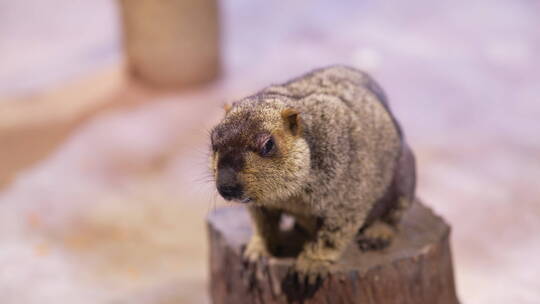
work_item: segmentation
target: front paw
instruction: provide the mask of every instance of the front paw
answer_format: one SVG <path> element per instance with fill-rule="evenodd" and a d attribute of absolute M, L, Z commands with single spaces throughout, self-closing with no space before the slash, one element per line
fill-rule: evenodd
<path fill-rule="evenodd" d="M 259 260 L 260 258 L 265 257 L 269 255 L 264 242 L 259 236 L 258 236 L 253 235 L 251 239 L 247 245 L 243 254 L 244 258 L 249 261 L 251 262 L 255 262 Z"/>
<path fill-rule="evenodd" d="M 306 256 L 301 255 L 298 259 L 296 263 L 295 268 L 297 275 L 298 283 L 310 285 L 319 284 L 329 275 L 330 268 L 333 263 L 332 261 L 323 259 L 318 259 Z"/>
<path fill-rule="evenodd" d="M 286 276 L 282 284 L 283 290 L 289 299 L 295 300 L 301 303 L 306 299 L 311 298 L 319 289 L 329 274 L 329 269 L 333 263 L 331 261 L 318 259 L 314 259 L 301 255 L 298 259 L 295 265 L 295 269 Z"/>

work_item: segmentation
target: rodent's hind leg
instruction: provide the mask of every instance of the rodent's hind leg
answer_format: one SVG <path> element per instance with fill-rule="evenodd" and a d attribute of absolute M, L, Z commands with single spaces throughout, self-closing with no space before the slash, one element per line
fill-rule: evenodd
<path fill-rule="evenodd" d="M 395 178 L 395 188 L 397 200 L 392 209 L 388 211 L 383 220 L 395 227 L 398 227 L 400 221 L 406 210 L 411 206 L 414 201 L 416 184 L 416 163 L 414 155 L 406 143 L 404 143 L 402 149 L 402 153 L 399 159 L 398 165 Z"/>
<path fill-rule="evenodd" d="M 380 250 L 386 248 L 391 242 L 394 236 L 395 236 L 396 230 L 394 226 L 381 220 L 378 220 L 370 225 L 362 229 L 356 239 L 358 246 L 362 251 L 376 250 Z"/>
<path fill-rule="evenodd" d="M 401 185 L 398 184 L 397 193 L 398 197 L 394 203 L 388 211 L 373 222 L 367 226 L 362 228 L 359 232 L 356 240 L 360 249 L 364 251 L 373 250 L 380 250 L 389 246 L 393 238 L 399 229 L 399 225 L 403 215 L 412 204 L 413 200 L 411 197 L 414 192 L 410 188 L 400 189 Z"/>
<path fill-rule="evenodd" d="M 393 209 L 389 210 L 389 212 L 384 216 L 382 220 L 387 223 L 393 226 L 394 227 L 398 227 L 399 224 L 403 215 L 408 208 L 412 205 L 412 199 L 408 197 L 402 195 L 398 199 Z"/>
<path fill-rule="evenodd" d="M 248 209 L 253 221 L 253 234 L 244 251 L 244 257 L 251 261 L 255 261 L 264 256 L 274 254 L 278 245 L 279 235 L 279 226 L 281 218 L 281 211 L 276 210 L 263 207 L 253 206 L 248 206 Z"/>

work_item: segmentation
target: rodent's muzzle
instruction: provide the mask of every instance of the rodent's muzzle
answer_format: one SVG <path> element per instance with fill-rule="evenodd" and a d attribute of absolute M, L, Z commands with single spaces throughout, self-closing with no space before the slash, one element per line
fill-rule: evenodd
<path fill-rule="evenodd" d="M 243 198 L 244 193 L 242 184 L 240 182 L 234 169 L 230 168 L 223 168 L 218 170 L 216 185 L 219 193 L 224 199 L 229 200 L 239 200 Z"/>

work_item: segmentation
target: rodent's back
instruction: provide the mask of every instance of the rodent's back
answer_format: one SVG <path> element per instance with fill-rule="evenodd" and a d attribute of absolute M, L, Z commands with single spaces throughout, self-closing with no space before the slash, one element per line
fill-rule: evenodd
<path fill-rule="evenodd" d="M 280 94 L 299 100 L 312 94 L 324 94 L 340 98 L 342 102 L 348 106 L 355 112 L 359 114 L 363 111 L 363 103 L 367 102 L 366 95 L 373 95 L 375 102 L 380 103 L 389 113 L 389 108 L 386 96 L 378 84 L 367 74 L 359 70 L 350 67 L 337 65 L 324 68 L 318 69 L 280 85 L 275 85 L 267 88 L 262 92 Z"/>
<path fill-rule="evenodd" d="M 314 196 L 330 192 L 334 195 L 343 195 L 352 197 L 339 197 L 343 200 L 373 201 L 380 197 L 391 182 L 401 149 L 402 140 L 399 126 L 390 112 L 384 94 L 378 85 L 367 74 L 352 68 L 341 66 L 334 66 L 326 68 L 319 69 L 281 85 L 272 86 L 264 90 L 264 94 L 276 94 L 289 97 L 290 105 L 300 111 L 305 132 L 304 136 L 310 147 L 313 173 L 313 179 L 311 187 L 316 188 Z"/>

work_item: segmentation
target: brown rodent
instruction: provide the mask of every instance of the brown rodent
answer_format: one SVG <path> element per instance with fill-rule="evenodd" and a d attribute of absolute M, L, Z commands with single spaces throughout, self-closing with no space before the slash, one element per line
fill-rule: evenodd
<path fill-rule="evenodd" d="M 225 118 L 211 131 L 212 166 L 218 192 L 226 199 L 246 203 L 254 222 L 254 234 L 243 255 L 253 261 L 263 255 L 271 254 L 276 245 L 281 215 L 288 214 L 310 235 L 298 257 L 295 266 L 299 276 L 311 282 L 323 276 L 357 235 L 366 241 L 388 242 L 396 228 L 402 213 L 413 201 L 415 189 L 415 160 L 379 86 L 367 74 L 347 66 L 332 66 L 314 71 L 283 84 L 268 87 L 256 94 L 235 102 L 226 109 Z"/>

